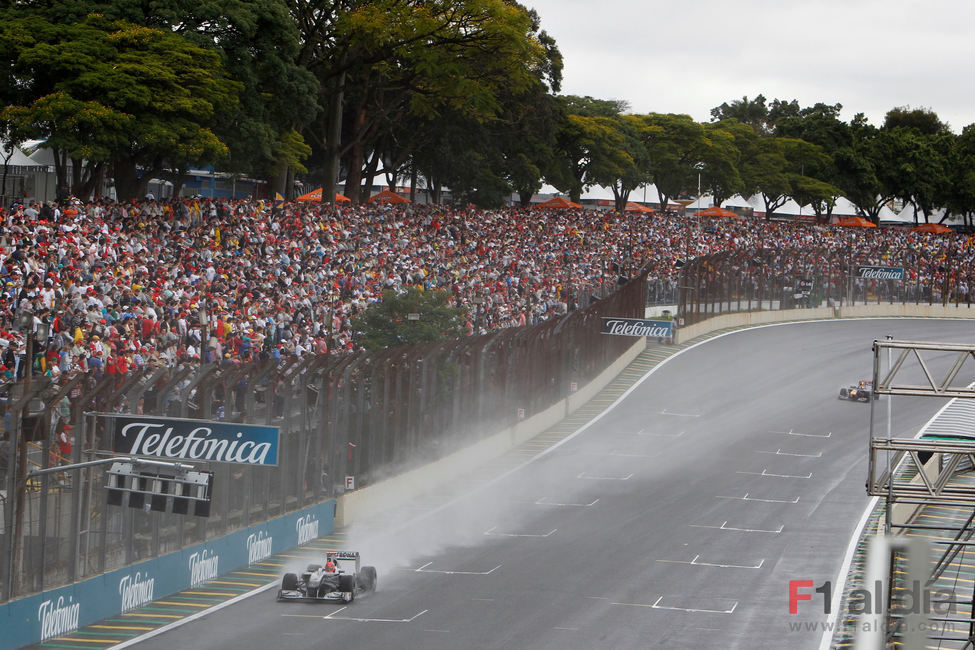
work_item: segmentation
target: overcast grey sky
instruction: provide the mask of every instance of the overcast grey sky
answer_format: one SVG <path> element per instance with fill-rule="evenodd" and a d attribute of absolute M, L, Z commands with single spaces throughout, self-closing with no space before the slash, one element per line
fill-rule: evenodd
<path fill-rule="evenodd" d="M 881 125 L 887 111 L 899 105 L 932 109 L 957 132 L 975 120 L 975 0 L 692 0 L 668 2 L 645 2 L 638 0 L 521 0 L 540 14 L 543 29 L 555 38 L 565 59 L 562 93 L 628 101 L 632 112 L 686 113 L 699 121 L 710 121 L 710 108 L 746 95 L 797 101 L 804 107 L 820 102 L 842 104 L 845 121 L 862 111 L 873 125 Z"/>

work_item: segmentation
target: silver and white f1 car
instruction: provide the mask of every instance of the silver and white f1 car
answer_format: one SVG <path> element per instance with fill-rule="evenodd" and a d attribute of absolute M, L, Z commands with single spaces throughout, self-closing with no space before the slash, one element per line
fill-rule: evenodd
<path fill-rule="evenodd" d="M 353 551 L 327 551 L 324 564 L 310 563 L 302 574 L 287 573 L 283 576 L 281 588 L 276 596 L 279 601 L 284 600 L 342 601 L 348 603 L 353 601 L 356 597 L 376 590 L 377 582 L 377 574 L 374 566 L 360 566 L 360 553 Z"/>

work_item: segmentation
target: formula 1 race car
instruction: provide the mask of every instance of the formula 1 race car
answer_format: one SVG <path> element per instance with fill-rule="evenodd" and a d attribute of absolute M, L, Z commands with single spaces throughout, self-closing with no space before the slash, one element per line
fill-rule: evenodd
<path fill-rule="evenodd" d="M 871 397 L 876 400 L 878 396 L 874 394 L 872 388 L 872 382 L 867 380 L 861 380 L 855 385 L 840 388 L 839 395 L 839 399 L 854 401 L 870 402 Z"/>
<path fill-rule="evenodd" d="M 340 601 L 350 603 L 358 596 L 375 591 L 377 586 L 377 573 L 374 566 L 360 566 L 360 553 L 352 551 L 327 551 L 324 564 L 310 563 L 302 574 L 287 573 L 283 576 L 281 588 L 276 596 L 279 601 L 287 600 Z"/>

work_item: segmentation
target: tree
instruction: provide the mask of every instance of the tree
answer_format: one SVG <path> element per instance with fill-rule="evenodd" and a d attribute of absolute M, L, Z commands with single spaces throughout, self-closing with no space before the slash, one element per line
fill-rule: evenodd
<path fill-rule="evenodd" d="M 402 345 L 432 342 L 463 336 L 467 309 L 449 305 L 450 293 L 441 290 L 425 291 L 411 287 L 403 291 L 388 290 L 383 292 L 381 301 L 371 305 L 354 320 L 353 327 L 357 333 L 357 342 L 368 350 L 373 350 Z"/>
<path fill-rule="evenodd" d="M 149 179 L 167 164 L 210 162 L 227 151 L 211 127 L 235 105 L 238 85 L 224 77 L 218 55 L 202 49 L 171 32 L 150 29 L 122 21 L 115 21 L 93 14 L 79 23 L 64 25 L 44 24 L 44 29 L 29 31 L 43 22 L 35 17 L 13 18 L 0 24 L 4 42 L 12 42 L 11 31 L 31 35 L 18 41 L 18 47 L 5 53 L 14 75 L 25 87 L 20 105 L 8 105 L 2 118 L 14 121 L 22 131 L 44 140 L 55 150 L 59 185 L 67 186 L 66 163 L 71 158 L 78 173 L 83 157 L 93 166 L 112 161 L 120 199 L 142 195 Z"/>
<path fill-rule="evenodd" d="M 619 119 L 624 105 L 619 102 L 594 99 L 590 97 L 562 96 L 558 98 L 560 108 L 555 137 L 555 153 L 553 163 L 548 170 L 546 181 L 569 196 L 571 201 L 578 202 L 585 187 L 597 184 L 596 175 L 612 175 L 608 170 L 614 158 L 618 157 L 623 145 Z"/>
<path fill-rule="evenodd" d="M 971 225 L 973 215 L 975 215 L 975 124 L 964 127 L 960 136 L 956 139 L 951 162 L 950 189 L 947 207 L 952 214 L 964 215 L 967 225 Z"/>
<path fill-rule="evenodd" d="M 758 133 L 767 133 L 767 120 L 769 113 L 765 97 L 761 93 L 751 100 L 745 95 L 739 100 L 733 100 L 729 103 L 725 102 L 719 106 L 711 109 L 712 122 L 734 119 L 743 124 L 750 126 Z"/>
<path fill-rule="evenodd" d="M 421 1 L 382 0 L 344 1 L 315 0 L 290 3 L 301 34 L 302 48 L 299 59 L 319 80 L 322 90 L 323 118 L 313 129 L 323 146 L 323 198 L 328 201 L 334 191 L 340 156 L 346 151 L 347 195 L 356 201 L 363 163 L 371 152 L 376 161 L 374 146 L 388 116 L 405 113 L 430 118 L 449 109 L 483 122 L 496 118 L 500 112 L 499 95 L 503 89 L 522 91 L 543 77 L 560 75 L 561 59 L 553 54 L 554 42 L 539 33 L 537 15 L 514 3 L 503 0 Z M 346 107 L 354 107 L 351 120 L 345 120 Z"/>
<path fill-rule="evenodd" d="M 708 150 L 711 145 L 703 126 L 687 115 L 651 113 L 639 116 L 640 126 L 639 136 L 646 150 L 646 165 L 644 178 L 656 185 L 660 206 L 665 207 L 669 200 L 684 192 L 697 189 L 698 166 L 708 155 Z"/>

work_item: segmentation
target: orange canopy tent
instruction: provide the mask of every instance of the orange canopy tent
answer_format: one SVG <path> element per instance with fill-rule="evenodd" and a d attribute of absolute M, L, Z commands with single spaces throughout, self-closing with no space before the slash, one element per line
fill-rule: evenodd
<path fill-rule="evenodd" d="M 645 213 L 652 214 L 655 212 L 654 209 L 644 206 L 641 204 L 633 202 L 627 202 L 625 206 L 625 212 Z"/>
<path fill-rule="evenodd" d="M 698 211 L 695 216 L 705 217 L 734 218 L 739 216 L 737 213 L 720 207 L 721 206 L 714 206 Z"/>
<path fill-rule="evenodd" d="M 556 209 L 572 209 L 570 208 L 580 209 L 582 206 L 562 197 L 556 197 L 535 206 L 539 208 Z"/>
<path fill-rule="evenodd" d="M 954 232 L 949 227 L 936 223 L 927 223 L 917 226 L 912 229 L 912 232 L 917 232 L 933 234 L 950 234 Z"/>
<path fill-rule="evenodd" d="M 856 227 L 877 228 L 876 224 L 862 217 L 853 217 L 839 220 L 836 225 L 847 227 Z"/>
<path fill-rule="evenodd" d="M 294 200 L 302 202 L 320 202 L 322 197 L 322 189 L 321 187 L 298 197 Z M 337 192 L 335 202 L 350 202 L 349 198 Z"/>
<path fill-rule="evenodd" d="M 389 190 L 385 190 L 369 198 L 369 202 L 377 203 L 381 202 L 390 203 L 408 203 L 409 199 L 403 197 Z"/>

